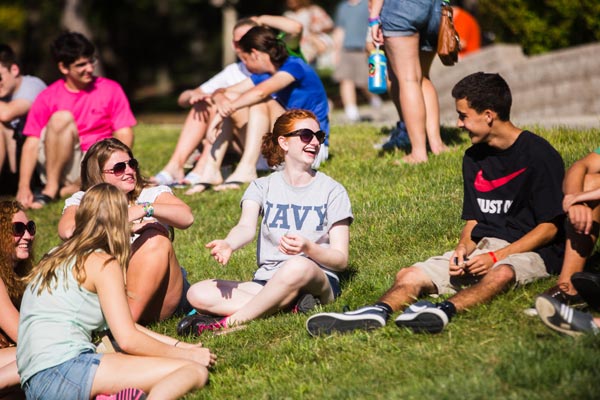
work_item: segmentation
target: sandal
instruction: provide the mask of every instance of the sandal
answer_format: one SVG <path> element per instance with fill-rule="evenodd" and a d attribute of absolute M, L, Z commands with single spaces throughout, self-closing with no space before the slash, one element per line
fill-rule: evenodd
<path fill-rule="evenodd" d="M 36 193 L 33 198 L 32 207 L 30 208 L 35 209 L 40 209 L 56 201 L 57 199 L 43 193 Z M 33 204 L 37 204 L 36 203 L 40 206 L 33 206 Z"/>
<path fill-rule="evenodd" d="M 174 178 L 169 172 L 165 170 L 162 170 L 154 176 L 151 180 L 154 183 L 158 185 L 162 185 L 169 186 L 173 185 L 175 182 Z"/>

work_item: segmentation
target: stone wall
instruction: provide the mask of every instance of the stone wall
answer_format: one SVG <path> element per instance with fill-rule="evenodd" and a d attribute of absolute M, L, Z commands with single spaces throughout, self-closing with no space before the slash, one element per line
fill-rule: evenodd
<path fill-rule="evenodd" d="M 443 124 L 454 125 L 456 120 L 455 105 L 450 93 L 454 84 L 468 74 L 479 71 L 500 73 L 511 87 L 513 102 L 511 119 L 518 124 L 561 125 L 592 127 L 600 127 L 600 42 L 529 57 L 524 55 L 519 45 L 500 44 L 486 47 L 480 51 L 464 58 L 457 64 L 451 67 L 443 66 L 437 57 L 432 67 L 431 78 L 438 91 L 440 100 L 441 120 Z"/>

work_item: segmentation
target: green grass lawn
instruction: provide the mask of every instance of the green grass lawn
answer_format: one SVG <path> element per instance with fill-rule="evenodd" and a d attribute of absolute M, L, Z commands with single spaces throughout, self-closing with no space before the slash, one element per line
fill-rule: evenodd
<path fill-rule="evenodd" d="M 305 315 L 280 314 L 250 323 L 246 329 L 221 336 L 204 335 L 201 341 L 219 355 L 219 363 L 211 372 L 210 385 L 186 398 L 309 399 L 589 399 L 600 398 L 600 338 L 588 337 L 576 340 L 553 333 L 537 319 L 526 316 L 522 311 L 533 304 L 535 296 L 556 282 L 554 278 L 509 291 L 492 302 L 455 317 L 442 334 L 419 335 L 397 328 L 393 323 L 375 332 L 311 338 L 304 329 Z M 428 164 L 416 166 L 395 166 L 391 163 L 401 153 L 380 155 L 371 146 L 382 138 L 379 129 L 366 125 L 332 127 L 331 158 L 321 169 L 345 186 L 351 198 L 355 219 L 351 227 L 350 264 L 342 295 L 335 303 L 321 308 L 327 311 L 341 311 L 344 305 L 354 308 L 373 302 L 390 285 L 397 270 L 412 263 L 453 248 L 462 227 L 460 217 L 462 201 L 461 157 L 469 144 L 468 137 L 454 129 L 444 129 L 444 140 L 453 146 L 453 151 L 431 158 Z M 212 260 L 204 244 L 215 238 L 222 238 L 238 220 L 241 191 L 221 193 L 208 192 L 188 197 L 176 191 L 193 209 L 196 221 L 189 230 L 176 232 L 175 246 L 180 263 L 188 269 L 191 282 L 212 277 L 249 281 L 255 269 L 255 245 L 250 245 L 234 254 L 228 266 L 222 267 Z M 135 154 L 146 176 L 156 173 L 171 155 L 179 132 L 176 126 L 141 125 L 136 128 Z M 598 146 L 598 130 L 533 129 L 560 150 L 567 166 Z M 59 202 L 39 211 L 28 212 L 39 224 L 36 250 L 38 257 L 59 241 L 56 227 L 63 205 Z M 175 335 L 176 318 L 151 327 L 168 335 Z"/>

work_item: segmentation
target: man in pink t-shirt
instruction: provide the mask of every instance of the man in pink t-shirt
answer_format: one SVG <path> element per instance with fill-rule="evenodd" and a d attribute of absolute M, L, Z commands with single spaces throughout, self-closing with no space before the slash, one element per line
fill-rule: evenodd
<path fill-rule="evenodd" d="M 106 78 L 93 76 L 95 46 L 80 33 L 67 32 L 62 34 L 54 41 L 51 49 L 63 78 L 55 82 L 39 94 L 31 107 L 23 133 L 26 137 L 22 151 L 17 199 L 27 208 L 40 208 L 59 197 L 71 194 L 79 190 L 80 184 L 80 161 L 89 147 L 96 142 L 105 138 L 116 137 L 131 148 L 133 144 L 133 127 L 136 123 L 127 98 L 119 84 Z M 33 194 L 31 187 L 31 182 L 36 166 L 45 185 L 39 193 Z"/>

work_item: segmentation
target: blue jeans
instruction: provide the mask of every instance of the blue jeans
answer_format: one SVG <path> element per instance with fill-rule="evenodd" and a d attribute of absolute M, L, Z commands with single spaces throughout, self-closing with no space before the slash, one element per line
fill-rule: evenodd
<path fill-rule="evenodd" d="M 382 29 L 384 36 L 388 37 L 411 36 L 418 33 L 420 37 L 420 49 L 423 51 L 432 52 L 437 50 L 437 39 L 441 15 L 441 0 L 385 0 L 381 13 Z"/>
<path fill-rule="evenodd" d="M 31 377 L 23 386 L 24 391 L 28 400 L 74 400 L 89 399 L 95 374 L 101 360 L 102 354 L 97 354 L 90 351 L 80 354 L 76 357 L 56 366 L 40 371 Z"/>

